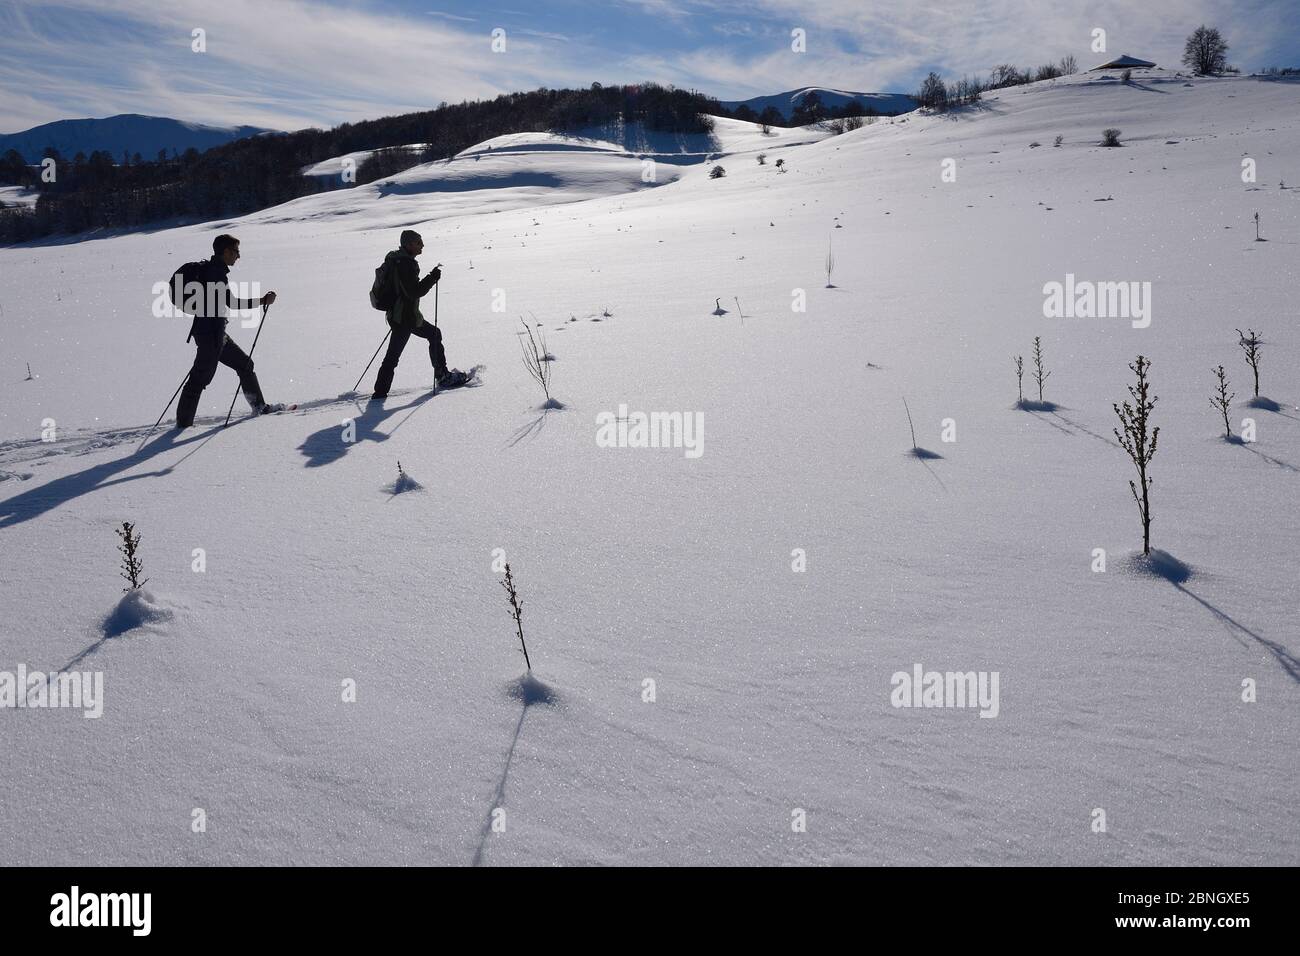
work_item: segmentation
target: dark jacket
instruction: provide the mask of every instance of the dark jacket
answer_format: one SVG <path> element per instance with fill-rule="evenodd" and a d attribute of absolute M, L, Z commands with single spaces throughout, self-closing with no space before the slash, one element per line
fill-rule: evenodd
<path fill-rule="evenodd" d="M 419 299 L 428 293 L 440 279 L 440 269 L 434 268 L 421 281 L 417 260 L 402 248 L 386 254 L 385 261 L 389 266 L 391 278 L 397 285 L 397 298 L 395 304 L 386 314 L 387 321 L 394 328 L 417 329 L 425 323 L 419 307 Z"/>
<path fill-rule="evenodd" d="M 241 299 L 234 296 L 227 284 L 229 268 L 222 259 L 214 255 L 204 264 L 199 274 L 199 280 L 203 285 L 203 297 L 186 300 L 186 308 L 194 316 L 189 335 L 190 339 L 196 335 L 224 333 L 227 323 L 227 313 L 229 309 L 241 310 L 252 309 L 260 304 L 260 299 Z"/>

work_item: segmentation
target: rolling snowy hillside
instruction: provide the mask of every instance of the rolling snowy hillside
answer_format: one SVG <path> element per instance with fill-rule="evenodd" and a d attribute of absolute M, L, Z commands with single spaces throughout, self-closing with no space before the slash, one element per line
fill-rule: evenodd
<path fill-rule="evenodd" d="M 1155 70 L 1134 85 L 1087 75 L 1009 89 L 950 115 L 910 114 L 837 136 L 719 121 L 715 144 L 648 157 L 620 141 L 527 135 L 363 186 L 311 196 L 237 220 L 104 239 L 0 248 L 0 669 L 102 671 L 102 716 L 39 708 L 0 711 L 0 858 L 11 864 L 487 863 L 1300 864 L 1300 646 L 1295 609 L 1300 422 L 1295 300 L 1300 222 L 1300 84 L 1241 78 L 1193 81 Z M 146 434 L 193 359 L 185 319 L 152 316 L 153 286 L 224 230 L 243 240 L 233 276 L 277 291 L 254 354 L 267 397 L 298 410 L 220 427 L 236 387 L 221 368 L 190 431 Z M 348 393 L 386 329 L 366 298 L 374 270 L 404 227 L 423 232 L 425 267 L 443 263 L 437 312 L 453 366 L 484 365 L 481 387 L 431 394 L 427 352 L 411 342 L 381 407 Z M 1153 543 L 1187 570 L 1153 575 L 1131 559 L 1142 540 L 1128 483 L 1133 467 L 1111 434 L 1139 352 L 1151 359 L 1157 402 Z M 1068 281 L 1150 283 L 1149 318 L 1045 318 L 1045 287 Z M 997 709 L 894 707 L 893 676 L 923 671 L 998 673 Z M 698 458 L 686 447 L 601 447 L 599 422 L 642 412 L 698 416 Z M 122 606 L 115 527 L 138 528 L 149 596 Z M 1013 356 L 1030 357 L 1038 335 L 1050 374 L 1042 406 L 1019 409 Z M 520 364 L 521 315 L 551 352 L 553 411 Z M 1257 441 L 1229 445 L 1208 399 L 1220 363 L 1233 383 L 1233 430 L 1254 419 Z M 496 559 L 511 564 L 536 681 L 527 682 Z M 1256 409 L 1235 328 L 1263 334 L 1262 392 L 1274 405 Z M 398 466 L 423 489 L 393 493 Z M 1097 145 L 1106 127 L 1121 129 L 1122 149 Z M 256 333 L 233 322 L 230 335 L 248 349 Z"/>

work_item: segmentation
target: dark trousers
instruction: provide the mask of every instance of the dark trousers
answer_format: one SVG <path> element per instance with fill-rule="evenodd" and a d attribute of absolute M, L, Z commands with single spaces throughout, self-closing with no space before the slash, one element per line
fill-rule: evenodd
<path fill-rule="evenodd" d="M 202 391 L 211 381 L 220 362 L 238 373 L 241 388 L 250 406 L 257 410 L 264 402 L 251 358 L 223 332 L 221 333 L 198 333 L 193 338 L 197 348 L 195 360 L 187 380 L 182 390 L 177 408 L 177 425 L 182 428 L 192 425 Z"/>
<path fill-rule="evenodd" d="M 378 373 L 374 390 L 375 395 L 382 397 L 388 394 L 400 358 L 409 338 L 413 335 L 427 340 L 429 344 L 429 355 L 436 377 L 441 377 L 447 370 L 445 354 L 440 329 L 426 322 L 416 329 L 396 328 L 392 330 L 388 347 Z"/>

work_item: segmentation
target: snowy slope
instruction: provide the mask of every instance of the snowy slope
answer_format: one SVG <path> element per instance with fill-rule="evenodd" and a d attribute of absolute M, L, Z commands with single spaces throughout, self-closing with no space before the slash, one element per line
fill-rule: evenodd
<path fill-rule="evenodd" d="M 1300 190 L 1300 108 L 1296 84 L 1161 77 L 1130 86 L 1083 77 L 1007 90 L 960 114 L 905 117 L 782 150 L 789 172 L 753 160 L 762 140 L 724 151 L 725 179 L 709 180 L 710 163 L 661 164 L 658 183 L 642 183 L 638 158 L 602 147 L 494 149 L 226 222 L 94 241 L 0 250 L 0 578 L 0 668 L 102 670 L 105 713 L 0 709 L 0 858 L 13 863 L 734 863 L 1295 864 L 1300 861 L 1296 792 L 1300 686 L 1294 593 L 1300 442 L 1294 302 Z M 304 403 L 297 412 L 219 428 L 236 383 L 224 368 L 202 399 L 200 428 L 137 446 L 189 365 L 184 321 L 150 316 L 151 286 L 220 230 L 244 240 L 236 275 L 278 291 L 255 354 L 269 398 Z M 364 300 L 374 266 L 406 226 L 423 231 L 427 264 L 444 263 L 438 311 L 453 365 L 485 364 L 483 387 L 429 396 L 427 356 L 410 344 L 382 409 L 343 399 L 385 331 Z M 1151 356 L 1158 400 L 1154 543 L 1192 568 L 1180 584 L 1124 569 L 1139 539 L 1126 461 L 1110 434 L 1137 353 Z M 1000 713 L 891 707 L 891 674 L 925 669 L 1000 673 Z M 1066 278 L 1152 282 L 1152 321 L 1043 317 L 1043 285 Z M 702 413 L 703 450 L 598 447 L 597 415 L 620 409 Z M 113 528 L 128 519 L 140 528 L 148 589 L 167 617 L 101 641 L 119 593 Z M 544 325 L 560 411 L 549 411 L 519 363 L 519 315 Z M 1055 411 L 1018 411 L 1012 355 L 1029 356 L 1034 335 L 1043 337 Z M 521 659 L 493 551 L 504 548 L 521 593 L 529 654 L 550 698 L 520 692 Z M 1226 445 L 1206 399 L 1222 362 L 1238 394 L 1232 421 L 1257 420 L 1256 444 Z M 1234 327 L 1260 329 L 1266 341 L 1262 385 L 1278 411 L 1254 410 Z M 905 397 L 921 444 L 942 458 L 911 457 Z M 425 490 L 392 495 L 398 462 Z M 1123 149 L 1096 146 L 1107 126 L 1122 128 Z M 1242 154 L 1258 160 L 1259 183 L 1241 182 Z M 194 808 L 207 811 L 207 833 L 190 832 Z M 1108 551 L 1107 572 L 1090 571 L 1095 547 Z M 1107 833 L 1090 832 L 1094 808 L 1106 810 Z M 807 572 L 791 571 L 791 550 L 805 549 Z M 1242 703 L 1242 680 L 1256 681 L 1258 701 Z M 39 441 L 44 419 L 56 422 L 58 441 Z"/>
<path fill-rule="evenodd" d="M 23 186 L 0 186 L 0 208 L 7 206 L 33 206 L 37 203 L 38 193 Z"/>

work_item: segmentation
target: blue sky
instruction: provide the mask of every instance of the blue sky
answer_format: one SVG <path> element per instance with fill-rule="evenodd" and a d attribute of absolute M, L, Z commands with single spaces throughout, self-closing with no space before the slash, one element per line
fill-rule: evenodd
<path fill-rule="evenodd" d="M 911 91 L 930 68 L 947 75 L 984 74 L 999 61 L 1034 66 L 1073 53 L 1084 67 L 1104 59 L 1090 49 L 1093 28 L 1107 30 L 1107 56 L 1125 52 L 1175 66 L 1186 34 L 1201 22 L 1220 26 L 1230 43 L 1229 61 L 1247 70 L 1276 65 L 1300 66 L 1300 0 L 1100 0 L 892 0 L 635 0 L 480 3 L 375 0 L 0 0 L 0 132 L 11 132 L 56 119 L 138 112 L 222 125 L 244 123 L 284 129 L 323 126 L 525 89 L 653 80 L 698 89 L 728 100 L 813 85 L 872 92 Z M 496 27 L 506 31 L 506 51 L 493 54 L 489 38 Z M 790 31 L 806 31 L 807 52 L 792 52 Z M 191 51 L 193 29 L 206 30 L 207 51 Z"/>

